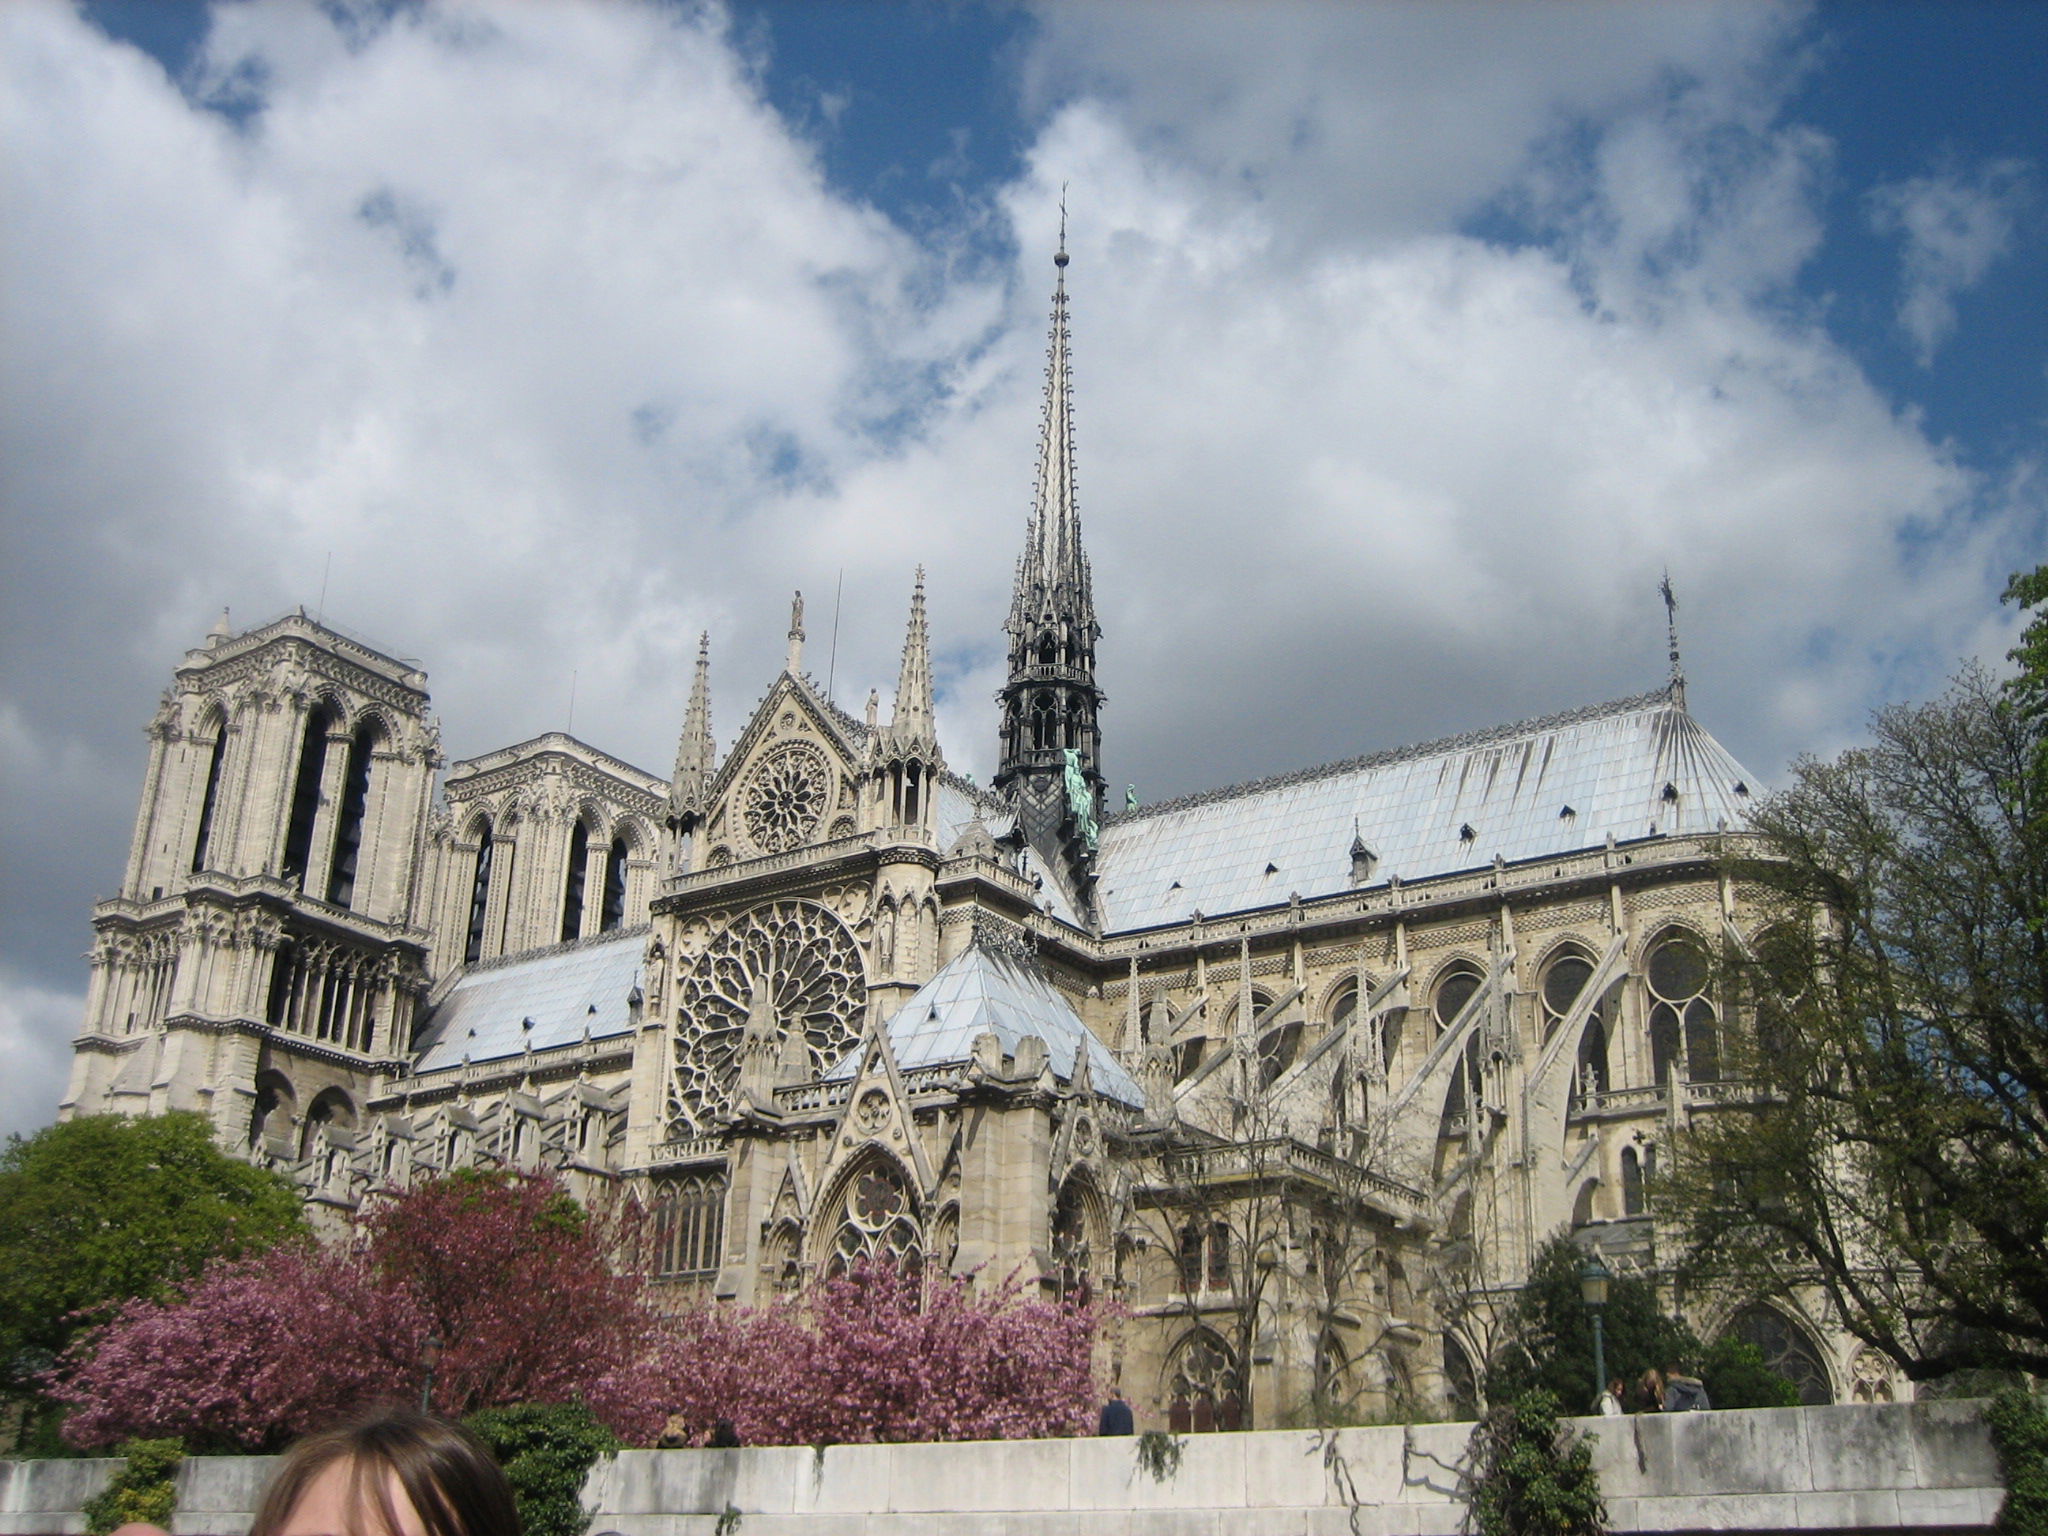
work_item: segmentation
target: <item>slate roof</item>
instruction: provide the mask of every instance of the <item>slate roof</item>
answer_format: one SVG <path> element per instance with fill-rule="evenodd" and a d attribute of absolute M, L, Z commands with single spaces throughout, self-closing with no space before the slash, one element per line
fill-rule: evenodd
<path fill-rule="evenodd" d="M 1021 1039 L 1034 1034 L 1045 1042 L 1052 1071 L 1060 1080 L 1071 1082 L 1079 1050 L 1087 1049 L 1092 1087 L 1105 1096 L 1134 1107 L 1143 1105 L 1143 1093 L 1127 1071 L 1076 1015 L 1069 1003 L 1035 963 L 973 945 L 949 962 L 918 990 L 887 1024 L 889 1044 L 901 1071 L 968 1062 L 977 1036 L 993 1031 L 1006 1055 L 1014 1054 Z M 826 1081 L 853 1077 L 861 1054 L 858 1049 L 827 1070 Z"/>
<path fill-rule="evenodd" d="M 519 955 L 475 968 L 463 975 L 425 1021 L 416 1048 L 415 1072 L 425 1073 L 461 1065 L 465 1057 L 478 1063 L 519 1055 L 529 1047 L 539 1050 L 580 1043 L 586 1031 L 595 1039 L 625 1034 L 631 1027 L 627 996 L 639 984 L 645 927 Z"/>
<path fill-rule="evenodd" d="M 1351 850 L 1355 834 L 1377 859 L 1368 887 L 1395 875 L 1407 882 L 1490 865 L 1496 855 L 1511 863 L 1622 842 L 1743 826 L 1750 788 L 1746 771 L 1665 690 L 1525 722 L 1161 803 L 1112 817 L 1103 829 L 1097 868 L 1106 930 L 1120 931 L 1185 921 L 1197 910 L 1212 915 L 1338 893 L 1353 888 Z"/>

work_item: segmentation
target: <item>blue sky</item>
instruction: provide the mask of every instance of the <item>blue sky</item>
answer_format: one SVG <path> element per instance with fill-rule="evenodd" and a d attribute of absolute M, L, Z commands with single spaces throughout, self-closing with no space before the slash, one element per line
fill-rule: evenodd
<path fill-rule="evenodd" d="M 1028 499 L 1058 198 L 1068 186 L 1081 501 L 1103 611 L 1108 773 L 1147 799 L 1638 691 L 1663 677 L 1662 570 L 1673 572 L 1695 712 L 1761 781 L 1855 740 L 1872 706 L 1933 691 L 1965 655 L 1997 660 L 2014 628 L 1996 600 L 2007 572 L 2048 552 L 2040 456 L 2048 399 L 2048 5 L 830 4 L 425 0 L 415 5 L 22 0 L 0 10 L 1 488 L 8 509 L 0 731 L 0 1045 L 22 1068 L 0 1087 L 0 1128 L 50 1117 L 82 994 L 91 902 L 119 879 L 156 693 L 223 607 L 249 625 L 300 602 L 426 665 L 452 758 L 565 725 L 573 675 L 578 735 L 651 768 L 670 760 L 697 631 L 712 632 L 715 723 L 728 741 L 777 666 L 791 587 L 808 591 L 816 636 L 844 583 L 834 687 L 848 706 L 892 687 L 913 565 L 928 566 L 945 748 L 958 768 L 989 772 L 1001 609 Z"/>

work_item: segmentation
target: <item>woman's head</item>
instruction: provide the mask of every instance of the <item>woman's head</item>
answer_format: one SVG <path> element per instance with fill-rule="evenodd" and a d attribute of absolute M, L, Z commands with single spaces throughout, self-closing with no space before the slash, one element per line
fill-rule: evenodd
<path fill-rule="evenodd" d="M 249 1536 L 518 1536 L 519 1524 L 508 1481 L 488 1450 L 466 1429 L 406 1408 L 386 1408 L 341 1427 L 302 1439 L 285 1455 L 256 1512 Z"/>

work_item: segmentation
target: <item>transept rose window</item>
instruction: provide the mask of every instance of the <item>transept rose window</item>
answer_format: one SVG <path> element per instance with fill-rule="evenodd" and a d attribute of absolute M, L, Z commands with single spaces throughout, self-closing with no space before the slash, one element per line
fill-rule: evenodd
<path fill-rule="evenodd" d="M 770 753 L 750 774 L 742 798 L 744 821 L 751 840 L 765 853 L 778 853 L 800 845 L 810 837 L 829 808 L 831 774 L 823 753 L 806 742 L 789 742 Z"/>

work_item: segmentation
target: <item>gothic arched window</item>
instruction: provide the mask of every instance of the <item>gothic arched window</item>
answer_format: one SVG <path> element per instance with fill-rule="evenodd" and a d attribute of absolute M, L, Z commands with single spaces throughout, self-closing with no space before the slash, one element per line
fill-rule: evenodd
<path fill-rule="evenodd" d="M 628 849 L 623 836 L 615 837 L 608 851 L 605 865 L 603 897 L 600 912 L 599 932 L 610 932 L 622 927 L 625 910 Z"/>
<path fill-rule="evenodd" d="M 1179 1433 L 1237 1430 L 1240 1426 L 1241 1406 L 1239 1375 L 1234 1355 L 1222 1338 L 1207 1328 L 1197 1328 L 1184 1337 L 1176 1347 L 1168 1363 L 1166 1389 L 1170 1432 Z"/>
<path fill-rule="evenodd" d="M 1443 1132 L 1448 1135 L 1453 1129 L 1452 1122 L 1463 1117 L 1477 1099 L 1482 1079 L 1482 1045 L 1475 1030 L 1458 1065 L 1454 1070 L 1443 1111 Z M 1451 1028 L 1480 989 L 1483 979 L 1475 968 L 1461 963 L 1438 981 L 1432 1010 L 1439 1035 Z"/>
<path fill-rule="evenodd" d="M 375 748 L 381 737 L 374 721 L 365 721 L 351 740 L 337 819 L 326 898 L 331 904 L 352 907 L 368 802 L 369 786 Z"/>
<path fill-rule="evenodd" d="M 1540 987 L 1544 1041 L 1548 1041 L 1576 1006 L 1595 969 L 1592 960 L 1581 952 L 1568 952 L 1555 959 L 1546 970 Z M 1596 1001 L 1590 1010 L 1579 1043 L 1570 1100 L 1575 1108 L 1587 1095 L 1605 1093 L 1609 1082 L 1608 1045 L 1603 1003 Z"/>
<path fill-rule="evenodd" d="M 1270 1029 L 1258 1039 L 1257 1050 L 1261 1087 L 1270 1087 L 1293 1066 L 1298 1056 L 1303 1024 L 1297 1020 Z"/>
<path fill-rule="evenodd" d="M 715 1276 L 722 1264 L 726 1191 L 726 1180 L 722 1174 L 706 1172 L 661 1181 L 653 1204 L 656 1245 L 654 1270 L 658 1278 L 673 1280 L 703 1280 Z"/>
<path fill-rule="evenodd" d="M 308 713 L 302 737 L 280 872 L 282 877 L 303 887 L 311 855 L 315 822 L 320 804 L 332 715 L 325 703 L 316 706 Z"/>
<path fill-rule="evenodd" d="M 1086 1192 L 1079 1178 L 1069 1178 L 1062 1187 L 1055 1208 L 1052 1225 L 1052 1254 L 1055 1266 L 1057 1290 L 1060 1298 L 1086 1302 L 1092 1289 L 1092 1246 L 1090 1237 Z"/>
<path fill-rule="evenodd" d="M 838 1225 L 828 1263 L 833 1272 L 842 1272 L 863 1261 L 889 1260 L 904 1268 L 914 1268 L 921 1264 L 923 1245 L 914 1196 L 900 1167 L 888 1159 L 874 1159 L 862 1167 L 844 1186 Z"/>
<path fill-rule="evenodd" d="M 474 964 L 482 958 L 482 954 L 494 855 L 494 837 L 492 825 L 487 817 L 478 821 L 478 844 L 474 858 L 470 907 L 464 956 L 465 964 Z"/>
<path fill-rule="evenodd" d="M 1818 1406 L 1833 1403 L 1834 1395 L 1820 1351 L 1804 1329 L 1775 1308 L 1761 1304 L 1753 1304 L 1736 1313 L 1724 1333 L 1756 1346 L 1762 1354 L 1766 1365 L 1791 1380 L 1799 1390 L 1801 1405 Z"/>
<path fill-rule="evenodd" d="M 1644 1185 L 1641 1161 L 1635 1149 L 1631 1147 L 1622 1151 L 1620 1164 L 1624 1214 L 1628 1216 L 1641 1215 L 1645 1208 Z"/>
<path fill-rule="evenodd" d="M 1688 1081 L 1715 1081 L 1720 1076 L 1718 1020 L 1714 1006 L 1706 997 L 1710 974 L 1704 953 L 1692 937 L 1676 933 L 1659 941 L 1651 952 L 1647 967 L 1647 982 L 1651 1000 L 1650 1029 L 1653 1062 L 1658 1087 L 1667 1082 L 1670 1069 L 1683 1052 L 1684 1074 Z"/>
<path fill-rule="evenodd" d="M 581 934 L 584 911 L 586 874 L 588 858 L 588 828 L 580 816 L 571 829 L 564 893 L 560 940 L 566 942 L 577 938 Z"/>
<path fill-rule="evenodd" d="M 214 724 L 214 738 L 208 756 L 208 768 L 191 861 L 191 872 L 198 873 L 206 867 L 210 851 L 210 842 L 217 806 L 219 789 L 227 745 L 227 730 L 225 720 L 217 718 Z"/>

